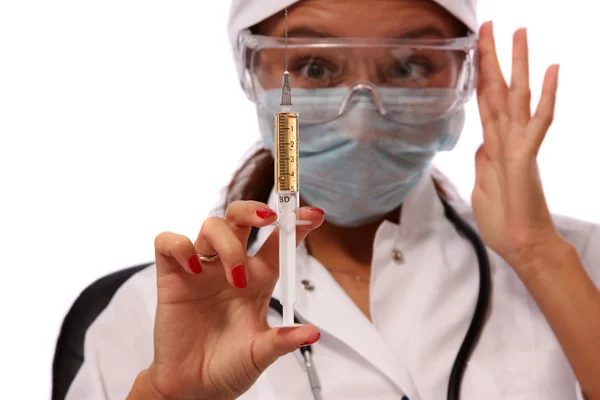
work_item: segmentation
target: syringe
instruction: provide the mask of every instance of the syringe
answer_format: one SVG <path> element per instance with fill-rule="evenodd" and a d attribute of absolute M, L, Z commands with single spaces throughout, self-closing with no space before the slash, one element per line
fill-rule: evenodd
<path fill-rule="evenodd" d="M 299 138 L 298 134 L 299 118 L 298 114 L 291 111 L 291 86 L 290 77 L 287 67 L 287 8 L 285 14 L 286 21 L 285 68 L 282 86 L 281 111 L 275 114 L 274 146 L 275 154 L 275 189 L 278 196 L 279 254 L 279 262 L 281 297 L 280 301 L 283 306 L 283 326 L 290 326 L 294 324 L 294 306 L 296 299 L 296 225 L 310 222 L 297 221 L 297 210 L 299 206 L 299 199 L 298 152 Z"/>

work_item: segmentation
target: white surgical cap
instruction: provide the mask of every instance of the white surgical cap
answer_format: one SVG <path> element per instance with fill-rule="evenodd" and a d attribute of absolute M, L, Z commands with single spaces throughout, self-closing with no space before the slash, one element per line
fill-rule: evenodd
<path fill-rule="evenodd" d="M 229 40 L 234 51 L 236 52 L 238 36 L 242 31 L 251 27 L 301 0 L 232 0 L 229 17 L 228 30 Z M 466 25 L 471 31 L 476 32 L 478 28 L 476 16 L 476 6 L 477 0 L 432 0 L 447 10 Z"/>

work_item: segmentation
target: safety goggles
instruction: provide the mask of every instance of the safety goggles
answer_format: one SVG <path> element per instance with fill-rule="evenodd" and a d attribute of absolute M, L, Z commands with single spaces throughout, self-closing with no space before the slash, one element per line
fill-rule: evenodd
<path fill-rule="evenodd" d="M 402 123 L 424 122 L 442 118 L 461 108 L 472 95 L 476 80 L 476 49 L 477 39 L 475 35 L 449 39 L 305 38 L 290 38 L 285 47 L 285 38 L 255 35 L 246 30 L 239 37 L 242 85 L 248 97 L 260 107 L 275 112 L 280 110 L 280 95 L 283 74 L 287 67 L 291 77 L 293 110 L 300 113 L 303 123 L 321 123 L 331 121 L 350 109 L 356 100 L 369 97 L 374 108 L 389 119 Z"/>

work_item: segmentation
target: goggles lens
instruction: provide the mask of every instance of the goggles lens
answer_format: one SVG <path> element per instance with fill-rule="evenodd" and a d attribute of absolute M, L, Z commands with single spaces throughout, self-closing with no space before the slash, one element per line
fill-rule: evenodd
<path fill-rule="evenodd" d="M 439 40 L 399 39 L 289 39 L 287 53 L 287 66 L 291 77 L 293 109 L 302 115 L 304 122 L 319 123 L 334 119 L 347 110 L 357 92 L 370 95 L 373 102 L 380 112 L 390 119 L 402 122 L 416 120 L 440 118 L 463 106 L 472 94 L 475 79 L 474 60 L 476 37 L 470 36 L 465 38 Z M 242 42 L 247 81 L 245 85 L 248 94 L 258 105 L 276 112 L 281 108 L 274 92 L 281 89 L 281 84 L 286 65 L 286 52 L 284 39 L 247 34 Z"/>

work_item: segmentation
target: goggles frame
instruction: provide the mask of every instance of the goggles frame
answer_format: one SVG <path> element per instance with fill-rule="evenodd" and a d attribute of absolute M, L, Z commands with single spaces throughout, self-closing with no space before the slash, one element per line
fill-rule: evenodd
<path fill-rule="evenodd" d="M 478 46 L 478 35 L 471 33 L 467 36 L 445 39 L 431 39 L 373 38 L 340 38 L 336 37 L 326 38 L 288 38 L 287 43 L 288 49 L 313 47 L 312 48 L 368 47 L 372 46 L 387 47 L 405 46 L 433 50 L 460 51 L 464 52 L 468 65 L 468 78 L 465 85 L 461 90 L 465 93 L 465 103 L 470 99 L 474 91 L 478 76 L 479 61 Z M 248 99 L 256 103 L 256 93 L 250 69 L 255 52 L 265 49 L 284 49 L 286 45 L 285 38 L 253 34 L 250 30 L 246 29 L 239 34 L 238 41 L 238 48 L 237 67 L 241 85 Z"/>

